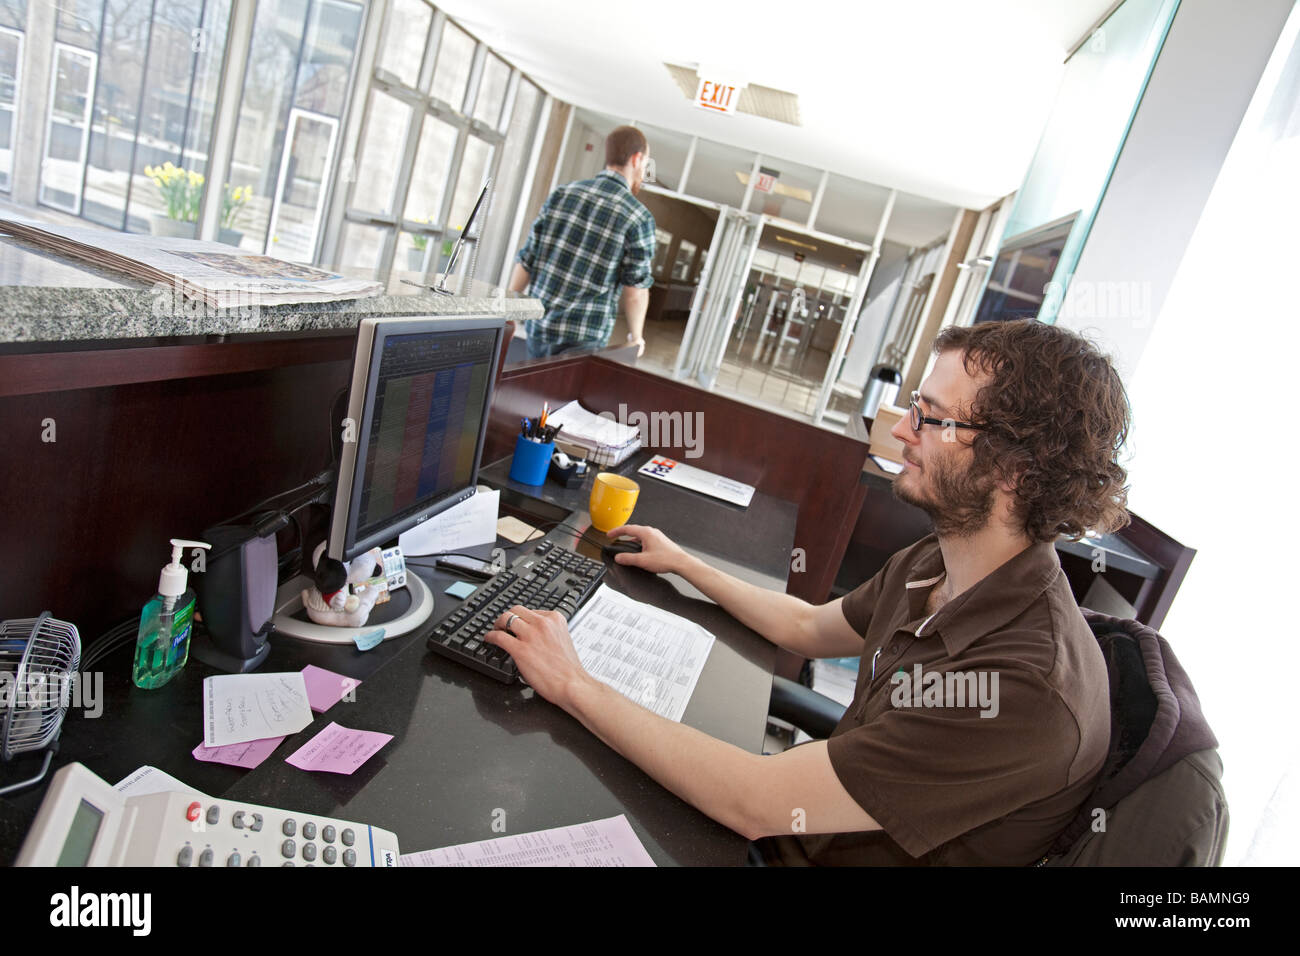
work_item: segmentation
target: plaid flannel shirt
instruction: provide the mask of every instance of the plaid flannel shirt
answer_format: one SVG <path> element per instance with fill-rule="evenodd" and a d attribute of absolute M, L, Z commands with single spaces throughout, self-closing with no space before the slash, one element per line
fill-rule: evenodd
<path fill-rule="evenodd" d="M 570 183 L 554 190 L 544 204 L 517 259 L 530 276 L 529 293 L 544 302 L 545 317 L 526 321 L 527 336 L 541 343 L 590 342 L 605 346 L 614 326 L 621 286 L 648 287 L 654 282 L 651 269 L 655 248 L 655 224 L 651 212 L 634 197 L 622 175 L 605 169 L 592 179 Z"/>

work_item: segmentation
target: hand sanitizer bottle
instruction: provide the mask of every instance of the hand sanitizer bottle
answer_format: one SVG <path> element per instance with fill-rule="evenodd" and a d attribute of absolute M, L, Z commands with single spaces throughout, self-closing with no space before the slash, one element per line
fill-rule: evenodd
<path fill-rule="evenodd" d="M 187 584 L 189 571 L 181 563 L 184 547 L 209 549 L 210 544 L 182 539 L 169 539 L 172 546 L 172 560 L 162 569 L 157 595 L 143 607 L 137 639 L 133 675 L 134 682 L 139 688 L 149 689 L 162 687 L 187 663 L 196 593 Z"/>

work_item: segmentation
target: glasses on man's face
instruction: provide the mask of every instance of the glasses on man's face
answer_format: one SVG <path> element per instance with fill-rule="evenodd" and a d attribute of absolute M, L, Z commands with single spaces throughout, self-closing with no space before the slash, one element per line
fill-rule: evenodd
<path fill-rule="evenodd" d="M 946 428 L 951 427 L 973 430 L 987 430 L 988 425 L 956 421 L 951 419 L 940 419 L 924 416 L 921 411 L 919 403 L 921 397 L 919 391 L 913 391 L 911 395 L 910 409 L 911 425 L 914 432 L 919 433 L 923 425 L 929 424 Z"/>

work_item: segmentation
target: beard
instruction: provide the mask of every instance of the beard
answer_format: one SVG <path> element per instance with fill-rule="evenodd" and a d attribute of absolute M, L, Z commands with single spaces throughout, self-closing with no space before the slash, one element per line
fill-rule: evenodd
<path fill-rule="evenodd" d="M 920 472 L 909 477 L 930 476 L 933 494 L 929 497 L 904 482 L 908 475 L 906 471 L 895 478 L 892 487 L 895 497 L 926 512 L 931 519 L 938 534 L 947 537 L 969 537 L 987 526 L 993 509 L 996 478 L 991 472 L 978 473 L 973 466 L 960 470 L 949 460 L 937 457 Z"/>

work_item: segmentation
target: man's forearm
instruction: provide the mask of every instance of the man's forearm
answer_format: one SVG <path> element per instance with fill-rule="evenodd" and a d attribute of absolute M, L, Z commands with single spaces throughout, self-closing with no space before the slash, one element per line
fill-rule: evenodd
<path fill-rule="evenodd" d="M 668 720 L 636 704 L 612 688 L 584 675 L 560 705 L 621 756 L 636 764 L 660 784 L 723 825 L 752 839 L 760 835 L 759 812 L 745 801 L 748 797 L 761 795 L 760 778 L 762 758 L 676 721 Z"/>
<path fill-rule="evenodd" d="M 507 289 L 512 292 L 525 292 L 528 286 L 531 277 L 527 271 L 520 263 L 516 262 L 514 265 Z"/>
<path fill-rule="evenodd" d="M 632 341 L 642 340 L 649 299 L 649 289 L 627 286 L 622 289 L 622 300 L 629 331 L 629 336 Z"/>

